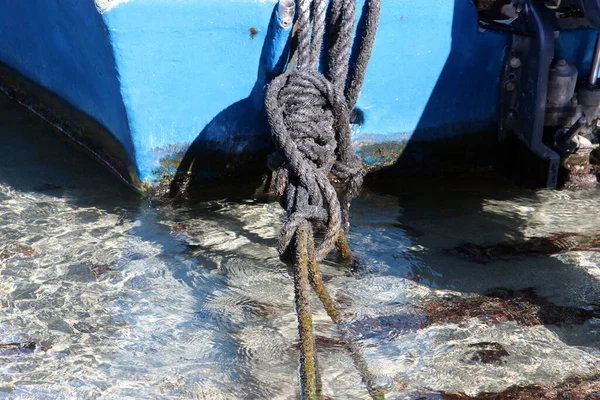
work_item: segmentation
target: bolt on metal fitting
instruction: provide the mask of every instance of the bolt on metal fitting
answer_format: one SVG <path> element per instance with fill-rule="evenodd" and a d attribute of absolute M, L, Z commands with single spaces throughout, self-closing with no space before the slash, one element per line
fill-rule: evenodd
<path fill-rule="evenodd" d="M 520 68 L 522 64 L 520 58 L 516 57 L 512 57 L 510 60 L 509 64 L 511 68 L 515 69 Z"/>
<path fill-rule="evenodd" d="M 287 28 L 293 23 L 295 15 L 295 9 L 296 5 L 293 0 L 280 0 L 278 4 L 278 11 L 279 17 L 281 21 L 280 23 L 283 28 Z"/>

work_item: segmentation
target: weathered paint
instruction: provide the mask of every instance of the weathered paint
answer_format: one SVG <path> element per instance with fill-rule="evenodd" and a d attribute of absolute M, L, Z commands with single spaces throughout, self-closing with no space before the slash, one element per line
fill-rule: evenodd
<path fill-rule="evenodd" d="M 390 141 L 378 142 L 371 144 L 362 146 L 357 149 L 357 153 L 363 160 L 365 166 L 376 166 L 378 168 L 390 166 L 397 162 L 407 145 L 407 141 L 396 140 L 398 141 Z"/>
<path fill-rule="evenodd" d="M 98 8 L 100 12 L 105 12 L 117 6 L 122 3 L 129 1 L 130 0 L 95 0 L 96 5 Z"/>
<path fill-rule="evenodd" d="M 106 127 L 120 142 L 133 161 L 133 149 L 126 112 L 121 96 L 117 72 L 108 33 L 93 1 L 69 0 L 32 0 L 24 1 L 0 0 L 0 61 L 13 68 L 32 81 L 50 90 Z"/>
<path fill-rule="evenodd" d="M 263 106 L 264 90 L 274 74 L 269 71 L 287 48 L 286 35 L 279 38 L 273 28 L 275 0 L 150 0 L 104 1 L 99 13 L 91 1 L 59 0 L 32 0 L 26 3 L 0 0 L 3 10 L 0 20 L 0 60 L 61 96 L 108 128 L 135 159 L 141 178 L 149 183 L 165 182 L 181 156 L 181 148 L 191 144 L 183 158 L 204 176 L 219 178 L 218 164 L 226 165 L 221 171 L 265 160 L 252 154 L 266 154 L 272 146 Z M 490 143 L 495 141 L 497 103 L 504 52 L 509 40 L 508 34 L 481 31 L 478 27 L 476 9 L 471 0 L 405 0 L 401 2 L 383 2 L 381 22 L 366 80 L 357 106 L 362 114 L 361 123 L 354 126 L 354 142 L 368 167 L 394 163 L 404 147 L 425 151 L 426 146 L 411 146 L 411 143 L 442 142 L 448 138 L 482 133 Z M 582 68 L 588 63 L 595 34 L 580 30 L 563 33 L 557 43 L 558 52 L 576 60 Z M 359 11 L 365 1 L 359 0 Z"/>
<path fill-rule="evenodd" d="M 152 172 L 159 162 L 151 150 L 175 143 L 193 143 L 200 134 L 199 140 L 223 143 L 227 151 L 236 152 L 244 149 L 227 147 L 235 138 L 248 137 L 250 143 L 260 140 L 268 141 L 264 124 L 257 124 L 262 106 L 263 89 L 267 82 L 265 73 L 259 76 L 259 60 L 274 7 L 273 2 L 207 0 L 189 1 L 149 0 L 132 0 L 115 7 L 103 15 L 110 32 L 121 80 L 121 88 L 128 113 L 140 173 L 143 180 L 152 180 Z M 249 33 L 251 26 L 259 32 L 252 39 Z"/>
<path fill-rule="evenodd" d="M 238 0 L 234 1 L 212 0 L 192 1 L 148 0 L 130 0 L 102 14 L 110 31 L 121 79 L 123 97 L 127 107 L 141 178 L 151 179 L 158 161 L 149 150 L 175 143 L 200 141 L 222 144 L 224 151 L 240 152 L 269 145 L 268 129 L 265 125 L 262 104 L 265 86 L 271 77 L 263 66 L 269 59 L 260 53 L 271 45 L 268 25 L 273 16 L 273 1 Z M 364 113 L 364 124 L 355 127 L 355 140 L 362 142 L 375 136 L 384 141 L 393 141 L 400 131 L 417 140 L 433 140 L 464 133 L 465 122 L 475 120 L 491 126 L 495 124 L 498 84 L 507 35 L 478 31 L 476 9 L 470 0 L 407 0 L 384 3 L 380 27 L 367 77 L 358 106 Z M 257 31 L 252 38 L 248 35 L 249 28 Z M 450 128 L 455 121 L 461 130 Z"/>

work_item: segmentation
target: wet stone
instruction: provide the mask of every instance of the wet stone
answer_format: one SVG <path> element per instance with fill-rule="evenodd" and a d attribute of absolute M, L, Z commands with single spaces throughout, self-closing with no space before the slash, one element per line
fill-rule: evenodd
<path fill-rule="evenodd" d="M 469 345 L 469 347 L 475 350 L 470 359 L 471 361 L 478 362 L 486 364 L 501 364 L 505 362 L 504 358 L 509 356 L 509 354 L 501 344 L 492 342 L 482 342 Z"/>
<path fill-rule="evenodd" d="M 14 289 L 11 295 L 14 300 L 30 300 L 36 298 L 36 292 L 39 288 L 39 285 L 31 283 L 22 283 Z"/>
<path fill-rule="evenodd" d="M 20 344 L 19 348 L 25 350 L 32 350 L 32 351 L 36 349 L 36 343 L 34 342 L 25 342 Z"/>
<path fill-rule="evenodd" d="M 59 185 L 58 185 L 51 183 L 46 183 L 41 185 L 33 187 L 33 190 L 37 192 L 43 192 L 57 190 L 61 189 L 63 188 Z"/>
<path fill-rule="evenodd" d="M 78 213 L 77 212 L 77 217 L 81 223 L 93 223 L 98 221 L 100 217 L 100 213 L 97 211 L 93 211 L 90 210 L 86 211 L 82 211 Z"/>
<path fill-rule="evenodd" d="M 101 276 L 108 272 L 109 272 L 113 271 L 112 267 L 108 265 L 104 265 L 92 263 L 90 263 L 89 268 L 90 271 L 96 278 Z"/>
<path fill-rule="evenodd" d="M 417 238 L 422 237 L 426 233 L 422 230 L 414 227 L 403 223 L 399 222 L 397 223 L 392 224 L 393 227 L 398 228 L 405 232 L 409 237 L 413 238 Z"/>
<path fill-rule="evenodd" d="M 400 315 L 383 316 L 372 318 L 367 318 L 353 323 L 351 327 L 354 336 L 359 340 L 392 340 L 402 335 L 419 330 L 426 325 L 427 319 L 421 315 L 400 314 Z"/>
<path fill-rule="evenodd" d="M 0 351 L 7 350 L 18 350 L 24 352 L 31 352 L 36 350 L 37 344 L 34 342 L 14 342 L 16 343 L 12 343 L 0 344 Z"/>
<path fill-rule="evenodd" d="M 49 317 L 44 321 L 46 325 L 48 330 L 53 331 L 71 334 L 73 331 L 70 325 L 62 319 L 54 317 Z"/>
<path fill-rule="evenodd" d="M 68 276 L 68 280 L 75 282 L 88 282 L 91 278 L 90 273 L 93 274 L 93 270 L 89 266 L 89 264 L 85 263 L 79 263 L 73 264 L 68 266 L 66 275 Z"/>
<path fill-rule="evenodd" d="M 78 322 L 73 325 L 74 329 L 82 333 L 92 333 L 96 332 L 96 328 L 90 324 L 86 322 Z"/>

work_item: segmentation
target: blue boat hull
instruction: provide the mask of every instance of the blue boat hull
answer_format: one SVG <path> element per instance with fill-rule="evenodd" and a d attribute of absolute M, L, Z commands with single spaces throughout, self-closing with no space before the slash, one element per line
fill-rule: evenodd
<path fill-rule="evenodd" d="M 276 73 L 270 58 L 275 37 L 269 26 L 274 14 L 275 2 L 263 0 L 133 0 L 127 1 L 33 0 L 26 2 L 0 0 L 0 61 L 5 67 L 1 77 L 6 90 L 56 125 L 69 119 L 65 131 L 74 130 L 74 137 L 134 185 L 149 187 L 168 183 L 183 160 L 202 178 L 218 180 L 225 176 L 262 169 L 271 143 L 263 105 L 265 88 Z M 480 30 L 476 8 L 470 0 L 407 0 L 400 2 L 383 1 L 380 26 L 365 83 L 357 106 L 363 118 L 352 127 L 355 150 L 362 156 L 366 168 L 374 169 L 397 164 L 403 153 L 413 163 L 439 163 L 439 153 L 449 153 L 471 142 L 484 160 L 494 148 L 498 121 L 498 100 L 504 60 L 511 34 Z M 556 43 L 558 53 L 569 57 L 583 71 L 588 70 L 596 34 L 591 28 L 565 32 Z M 98 124 L 82 129 L 68 106 Z M 35 87 L 56 96 L 56 101 L 36 92 Z"/>

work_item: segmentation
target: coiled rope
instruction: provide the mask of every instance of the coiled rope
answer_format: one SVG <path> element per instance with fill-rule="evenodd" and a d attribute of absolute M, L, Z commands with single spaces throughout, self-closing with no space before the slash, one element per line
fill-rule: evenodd
<path fill-rule="evenodd" d="M 315 291 L 334 323 L 341 324 L 341 317 L 323 283 L 318 264 L 336 245 L 342 257 L 347 259 L 352 256 L 345 236 L 349 226 L 349 209 L 351 200 L 358 195 L 364 175 L 360 158 L 353 153 L 351 146 L 350 112 L 354 107 L 359 96 L 372 50 L 380 14 L 380 0 L 367 0 L 356 55 L 352 54 L 356 21 L 356 0 L 330 0 L 329 16 L 327 20 L 327 0 L 299 0 L 297 8 L 297 37 L 298 60 L 297 71 L 285 73 L 274 79 L 267 90 L 265 104 L 272 134 L 277 150 L 270 158 L 270 167 L 276 172 L 275 189 L 281 205 L 287 212 L 287 217 L 281 229 L 278 250 L 283 260 L 292 260 L 294 271 L 295 298 L 301 345 L 301 378 L 302 392 L 304 399 L 316 399 L 319 386 L 309 298 L 310 286 Z M 351 340 L 343 338 L 346 345 L 373 398 L 382 398 L 382 393 L 373 387 L 373 377 L 368 371 L 366 363 Z M 327 77 L 318 71 L 325 31 L 329 31 L 330 43 L 327 55 Z M 324 237 L 317 246 L 314 241 L 313 228 L 325 228 Z M 344 184 L 340 199 L 329 176 Z"/>

